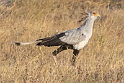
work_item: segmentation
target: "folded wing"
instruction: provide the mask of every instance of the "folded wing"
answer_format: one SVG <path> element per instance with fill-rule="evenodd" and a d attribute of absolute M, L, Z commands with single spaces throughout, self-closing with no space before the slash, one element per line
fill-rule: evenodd
<path fill-rule="evenodd" d="M 38 41 L 43 41 L 36 44 L 39 46 L 41 45 L 48 46 L 57 46 L 67 44 L 72 45 L 77 44 L 84 40 L 85 40 L 86 36 L 82 33 L 79 31 L 81 30 L 75 29 L 71 30 L 69 30 L 65 32 L 55 35 L 54 36 L 41 39 L 37 40 Z"/>
<path fill-rule="evenodd" d="M 81 32 L 82 31 L 78 29 L 74 29 L 72 30 L 66 31 L 64 36 L 59 38 L 62 42 L 64 42 L 68 44 L 74 45 L 77 44 L 86 39 L 86 35 L 85 35 Z"/>

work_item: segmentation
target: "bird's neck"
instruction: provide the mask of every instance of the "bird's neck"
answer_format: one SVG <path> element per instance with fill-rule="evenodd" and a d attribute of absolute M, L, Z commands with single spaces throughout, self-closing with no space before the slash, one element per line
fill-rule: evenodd
<path fill-rule="evenodd" d="M 87 18 L 83 25 L 80 27 L 82 31 L 84 31 L 92 34 L 93 25 L 95 20 L 96 19 Z"/>

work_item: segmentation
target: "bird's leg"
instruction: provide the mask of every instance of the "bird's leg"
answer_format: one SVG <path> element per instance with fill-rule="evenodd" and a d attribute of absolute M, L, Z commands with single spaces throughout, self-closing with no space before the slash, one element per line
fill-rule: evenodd
<path fill-rule="evenodd" d="M 61 52 L 68 49 L 73 49 L 73 46 L 71 45 L 63 45 L 61 46 L 56 50 L 52 53 L 53 55 L 54 60 L 57 65 L 56 55 Z"/>
<path fill-rule="evenodd" d="M 72 64 L 73 65 L 75 65 L 76 58 L 79 53 L 80 50 L 78 50 L 74 49 L 73 51 Z"/>
<path fill-rule="evenodd" d="M 53 56 L 53 58 L 55 62 L 56 65 L 57 63 L 56 56 Z"/>
<path fill-rule="evenodd" d="M 67 49 L 67 47 L 63 45 L 64 46 L 61 46 L 56 50 L 52 53 L 53 55 L 54 60 L 57 65 L 56 55 L 61 52 Z"/>
<path fill-rule="evenodd" d="M 53 56 L 55 56 L 59 53 L 67 49 L 67 47 L 65 46 L 61 46 L 51 54 L 53 54 Z"/>

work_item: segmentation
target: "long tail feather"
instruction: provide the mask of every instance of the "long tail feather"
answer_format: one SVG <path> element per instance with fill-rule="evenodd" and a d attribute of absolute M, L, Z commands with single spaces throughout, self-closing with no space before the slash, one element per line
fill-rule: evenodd
<path fill-rule="evenodd" d="M 36 43 L 42 42 L 42 40 L 38 40 L 40 41 L 36 41 L 26 42 L 15 42 L 12 44 L 18 45 L 16 46 L 25 45 Z"/>
<path fill-rule="evenodd" d="M 60 33 L 62 34 L 51 36 L 53 37 L 48 37 L 36 40 L 37 41 L 25 42 L 14 42 L 14 44 L 18 46 L 23 45 L 33 44 L 34 43 L 38 46 L 42 46 L 42 45 L 50 47 L 48 46 L 57 46 L 65 44 L 65 43 L 60 40 L 59 38 L 64 35 L 66 34 Z"/>

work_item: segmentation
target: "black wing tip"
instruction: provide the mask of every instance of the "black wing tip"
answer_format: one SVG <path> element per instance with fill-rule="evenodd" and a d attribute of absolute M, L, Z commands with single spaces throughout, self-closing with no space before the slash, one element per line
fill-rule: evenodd
<path fill-rule="evenodd" d="M 16 42 L 12 43 L 18 46 L 22 45 L 20 44 L 22 43 Z"/>

